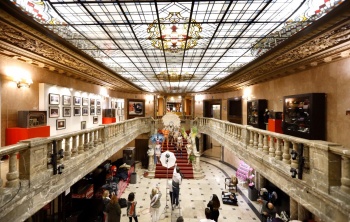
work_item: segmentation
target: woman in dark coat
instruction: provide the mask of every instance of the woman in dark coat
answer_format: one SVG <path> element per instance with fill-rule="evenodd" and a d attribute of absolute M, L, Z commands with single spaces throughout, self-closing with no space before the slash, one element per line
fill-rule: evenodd
<path fill-rule="evenodd" d="M 118 202 L 118 199 L 116 195 L 113 195 L 108 205 L 107 206 L 106 212 L 108 213 L 108 222 L 120 222 L 121 214 L 121 208 Z"/>
<path fill-rule="evenodd" d="M 216 194 L 213 194 L 212 198 L 207 205 L 208 208 L 209 206 L 211 213 L 211 218 L 209 219 L 215 220 L 213 221 L 218 222 L 219 212 L 220 205 L 220 201 Z"/>

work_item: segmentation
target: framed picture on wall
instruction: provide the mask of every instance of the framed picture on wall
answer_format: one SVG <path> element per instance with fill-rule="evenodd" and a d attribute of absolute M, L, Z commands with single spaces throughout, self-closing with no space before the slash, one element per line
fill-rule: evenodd
<path fill-rule="evenodd" d="M 82 108 L 82 115 L 84 116 L 88 116 L 89 115 L 88 108 L 87 106 L 83 107 Z"/>
<path fill-rule="evenodd" d="M 95 107 L 90 107 L 90 115 L 95 115 Z"/>
<path fill-rule="evenodd" d="M 57 119 L 56 122 L 56 129 L 59 130 L 67 128 L 66 127 L 66 119 Z"/>
<path fill-rule="evenodd" d="M 84 129 L 86 129 L 86 121 L 81 121 L 81 127 L 82 131 Z"/>
<path fill-rule="evenodd" d="M 100 99 L 96 99 L 96 106 L 101 106 L 101 102 Z"/>
<path fill-rule="evenodd" d="M 71 115 L 71 107 L 63 107 L 63 115 L 61 116 L 66 117 L 70 117 Z"/>
<path fill-rule="evenodd" d="M 62 105 L 71 105 L 71 96 L 66 95 L 62 95 Z"/>
<path fill-rule="evenodd" d="M 145 101 L 143 100 L 129 99 L 127 102 L 127 117 L 128 119 L 136 117 L 144 117 L 145 115 L 144 106 L 145 108 Z"/>
<path fill-rule="evenodd" d="M 81 108 L 79 107 L 74 107 L 74 116 L 80 116 L 81 114 Z"/>
<path fill-rule="evenodd" d="M 89 98 L 82 98 L 82 105 L 84 106 L 88 106 L 89 104 Z"/>
<path fill-rule="evenodd" d="M 81 97 L 75 96 L 74 95 L 73 101 L 73 105 L 78 106 L 82 105 L 81 104 Z"/>
<path fill-rule="evenodd" d="M 50 93 L 49 96 L 49 104 L 52 105 L 59 105 L 60 101 L 60 96 L 61 95 L 57 94 Z"/>
<path fill-rule="evenodd" d="M 98 124 L 98 116 L 93 116 L 93 124 Z"/>
<path fill-rule="evenodd" d="M 49 117 L 51 118 L 55 118 L 59 117 L 59 107 L 57 106 L 50 106 L 49 109 Z"/>
<path fill-rule="evenodd" d="M 95 106 L 95 99 L 92 99 L 91 97 L 90 102 L 90 106 Z"/>
<path fill-rule="evenodd" d="M 97 107 L 96 110 L 96 115 L 101 115 L 101 107 Z"/>

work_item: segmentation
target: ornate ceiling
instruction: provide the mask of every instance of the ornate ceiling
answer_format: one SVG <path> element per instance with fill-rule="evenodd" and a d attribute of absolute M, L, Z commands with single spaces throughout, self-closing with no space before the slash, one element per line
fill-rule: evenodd
<path fill-rule="evenodd" d="M 328 3 L 319 5 L 316 11 L 310 6 L 317 1 L 202 1 L 116 1 L 87 1 L 59 0 L 41 1 L 16 0 L 17 7 L 8 0 L 0 2 L 0 6 L 5 11 L 0 11 L 0 54 L 14 58 L 65 75 L 103 86 L 113 90 L 128 92 L 153 92 L 165 94 L 204 93 L 214 93 L 231 91 L 279 77 L 292 74 L 308 68 L 349 56 L 350 42 L 349 2 L 321 1 Z M 23 11 L 27 11 L 32 17 L 27 16 Z M 170 31 L 166 31 L 166 26 L 170 26 Z"/>

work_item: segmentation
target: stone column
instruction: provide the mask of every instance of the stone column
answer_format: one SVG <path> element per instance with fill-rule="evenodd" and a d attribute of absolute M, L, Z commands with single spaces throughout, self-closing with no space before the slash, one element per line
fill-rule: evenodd
<path fill-rule="evenodd" d="M 203 152 L 203 137 L 201 136 L 197 137 L 199 138 L 199 153 L 202 154 Z"/>
<path fill-rule="evenodd" d="M 7 179 L 6 183 L 6 187 L 18 187 L 19 183 L 19 174 L 17 166 L 17 156 L 18 152 L 16 152 L 9 155 L 9 171 L 6 175 L 6 179 Z"/>
<path fill-rule="evenodd" d="M 310 214 L 308 210 L 303 206 L 299 203 L 298 204 L 298 210 L 297 208 L 298 212 L 297 211 L 298 215 L 298 219 L 299 221 L 303 221 L 309 219 L 309 214 Z"/>
<path fill-rule="evenodd" d="M 249 148 L 253 148 L 253 142 L 254 136 L 253 131 L 249 131 Z"/>
<path fill-rule="evenodd" d="M 258 189 L 265 188 L 266 184 L 266 180 L 257 170 L 256 173 L 256 186 Z"/>
<path fill-rule="evenodd" d="M 163 116 L 166 114 L 167 110 L 167 96 L 164 96 L 163 103 Z"/>
<path fill-rule="evenodd" d="M 200 172 L 200 154 L 198 153 L 193 154 L 195 155 L 195 167 L 194 168 L 195 172 Z"/>
<path fill-rule="evenodd" d="M 344 156 L 342 156 L 341 165 L 342 172 L 341 175 L 341 190 L 346 193 L 349 194 L 350 194 L 350 162 L 348 157 Z"/>
<path fill-rule="evenodd" d="M 290 220 L 297 220 L 298 218 L 298 202 L 294 200 L 294 199 L 290 197 Z"/>
<path fill-rule="evenodd" d="M 253 141 L 253 147 L 254 149 L 258 149 L 258 134 L 255 132 L 253 132 L 254 136 Z"/>

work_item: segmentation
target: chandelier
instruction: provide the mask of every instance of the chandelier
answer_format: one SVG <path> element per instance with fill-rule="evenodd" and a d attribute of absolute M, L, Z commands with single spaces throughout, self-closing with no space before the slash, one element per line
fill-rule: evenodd
<path fill-rule="evenodd" d="M 147 31 L 149 35 L 148 39 L 150 40 L 153 47 L 166 51 L 166 52 L 177 53 L 181 51 L 190 49 L 194 48 L 197 44 L 200 37 L 199 33 L 202 32 L 202 26 L 193 19 L 192 18 L 190 22 L 188 17 L 184 17 L 178 12 L 169 12 L 169 15 L 165 18 L 160 18 L 158 24 L 158 20 L 154 20 L 152 24 L 149 25 Z"/>
<path fill-rule="evenodd" d="M 169 72 L 167 71 L 163 71 L 158 74 L 156 74 L 156 78 L 161 81 L 167 81 L 171 82 L 182 81 L 191 80 L 191 77 L 192 79 L 194 75 L 186 72 L 185 74 L 180 74 L 175 70 L 170 70 Z"/>

